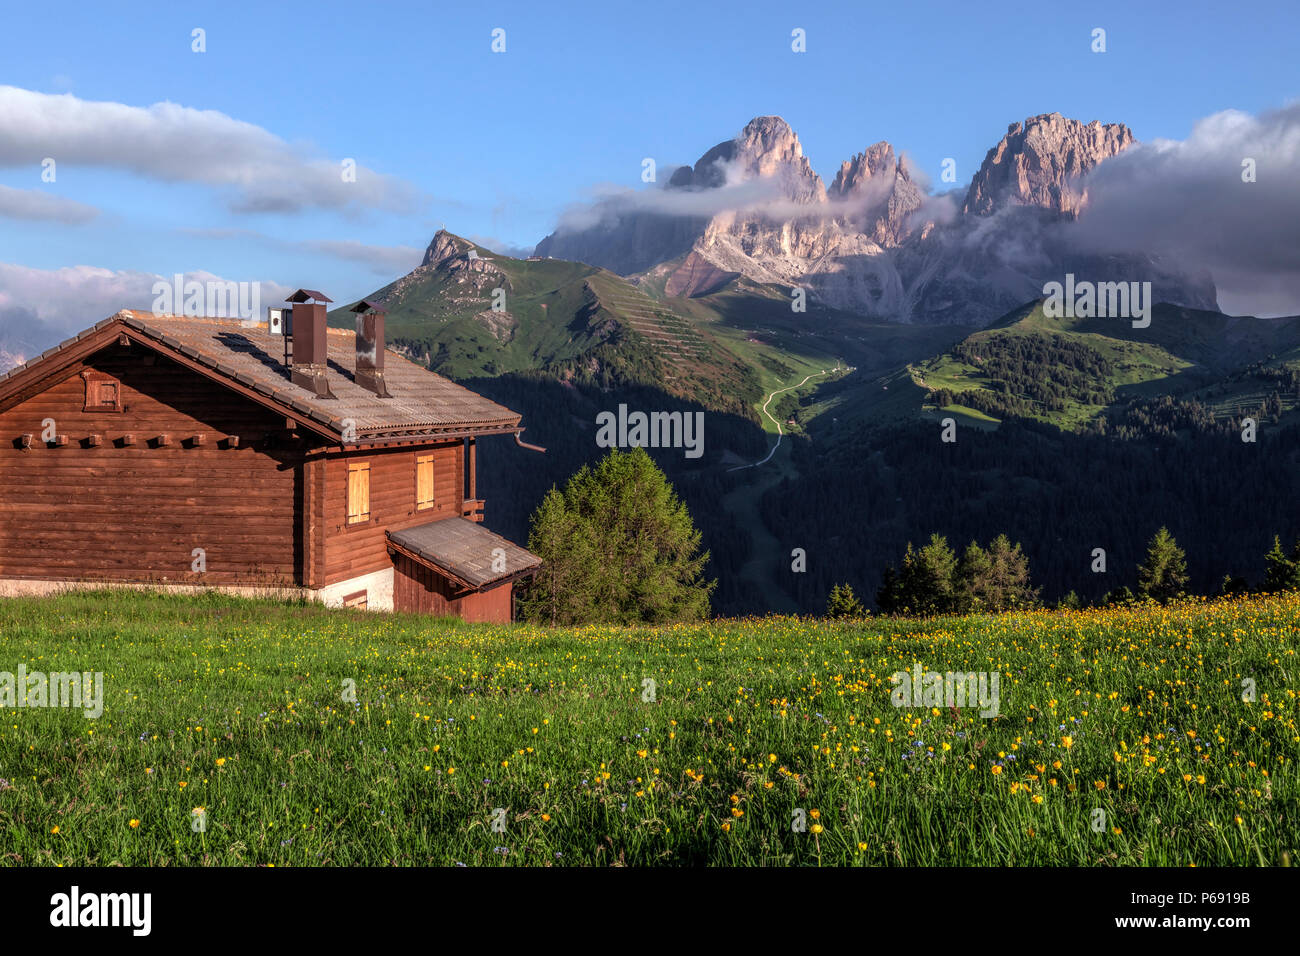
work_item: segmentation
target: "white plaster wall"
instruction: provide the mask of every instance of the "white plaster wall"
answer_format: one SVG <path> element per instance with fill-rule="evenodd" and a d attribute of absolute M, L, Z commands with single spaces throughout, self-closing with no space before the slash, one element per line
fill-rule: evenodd
<path fill-rule="evenodd" d="M 322 602 L 331 607 L 342 606 L 344 597 L 362 590 L 367 592 L 367 610 L 378 611 L 393 611 L 394 571 L 392 567 L 326 586 L 318 591 L 308 592 L 311 598 Z"/>
<path fill-rule="evenodd" d="M 294 587 L 243 586 L 233 585 L 215 586 L 93 581 L 45 581 L 14 578 L 0 578 L 0 597 L 43 597 L 74 590 L 124 589 L 169 593 L 192 594 L 215 591 L 245 598 L 304 599 L 321 602 L 330 607 L 341 607 L 345 596 L 361 591 L 367 591 L 367 609 L 375 611 L 393 611 L 393 568 L 388 568 L 341 582 L 316 590 Z"/>

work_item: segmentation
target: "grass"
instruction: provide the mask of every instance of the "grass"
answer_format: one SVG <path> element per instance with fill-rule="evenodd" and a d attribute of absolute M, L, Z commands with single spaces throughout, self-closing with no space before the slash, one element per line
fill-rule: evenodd
<path fill-rule="evenodd" d="M 0 601 L 0 669 L 104 671 L 106 710 L 97 721 L 69 709 L 0 709 L 0 860 L 21 865 L 428 865 L 794 864 L 1257 865 L 1293 858 L 1300 829 L 1296 676 L 1300 594 L 1142 608 L 858 622 L 773 618 L 644 629 L 499 627 L 259 601 L 103 592 Z M 1001 682 L 1000 713 L 990 720 L 969 709 L 894 708 L 889 676 L 918 662 L 927 669 L 997 671 Z M 1245 679 L 1255 681 L 1256 701 L 1242 701 Z M 1091 826 L 1096 808 L 1106 813 L 1100 833 Z"/>

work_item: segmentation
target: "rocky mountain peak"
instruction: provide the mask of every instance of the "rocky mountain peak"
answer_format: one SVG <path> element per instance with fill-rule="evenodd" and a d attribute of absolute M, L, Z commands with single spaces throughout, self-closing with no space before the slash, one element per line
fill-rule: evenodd
<path fill-rule="evenodd" d="M 882 141 L 857 154 L 842 164 L 827 192 L 830 201 L 845 204 L 844 212 L 836 218 L 844 225 L 858 230 L 883 248 L 899 245 L 914 229 L 913 214 L 923 205 L 924 195 L 911 178 L 901 157 L 897 157 L 891 143 Z"/>
<path fill-rule="evenodd" d="M 1010 125 L 1006 135 L 987 154 L 969 189 L 963 211 L 968 214 L 987 215 L 1009 205 L 1036 206 L 1063 216 L 1076 217 L 1086 201 L 1086 191 L 1079 180 L 1099 163 L 1119 153 L 1137 142 L 1131 130 L 1123 124 L 1086 123 L 1064 117 L 1059 113 L 1046 113 Z"/>
<path fill-rule="evenodd" d="M 12 353 L 0 347 L 0 373 L 3 373 L 26 362 L 25 356 L 20 353 Z"/>
<path fill-rule="evenodd" d="M 445 261 L 465 254 L 471 247 L 469 243 L 444 229 L 439 229 L 428 246 L 420 267 L 440 264 Z"/>
<path fill-rule="evenodd" d="M 669 187 L 713 188 L 757 178 L 774 178 L 779 182 L 786 197 L 799 202 L 819 202 L 825 200 L 826 192 L 822 181 L 812 168 L 793 129 L 780 116 L 763 116 L 752 119 L 736 137 L 715 146 L 702 155 L 693 167 L 680 167 L 669 181 Z"/>
<path fill-rule="evenodd" d="M 892 177 L 901 172 L 905 179 L 907 174 L 895 157 L 894 149 L 890 143 L 881 141 L 854 155 L 842 164 L 827 192 L 831 199 L 844 198 L 861 192 L 872 179 L 886 175 Z"/>
<path fill-rule="evenodd" d="M 1125 125 L 1079 122 L 1051 112 L 1011 124 L 972 180 L 963 215 L 950 216 L 944 201 L 932 205 L 891 143 L 877 142 L 841 165 L 828 189 L 812 168 L 790 124 L 776 116 L 754 117 L 737 135 L 707 151 L 695 165 L 676 169 L 664 191 L 687 190 L 704 194 L 685 202 L 658 203 L 658 196 L 625 210 L 608 206 L 594 226 L 557 231 L 537 246 L 537 254 L 592 263 L 626 275 L 651 274 L 663 278 L 668 295 L 707 295 L 739 276 L 764 285 L 805 287 L 819 303 L 874 318 L 971 324 L 995 317 L 1040 294 L 1045 279 L 1086 268 L 1113 275 L 1121 266 L 1112 260 L 1082 259 L 1069 230 L 1056 230 L 1051 218 L 1075 219 L 1086 202 L 1083 176 L 1136 141 Z M 1214 308 L 1214 286 L 1153 258 L 1130 257 L 1121 268 L 1127 277 L 1152 281 L 1158 297 L 1193 307 Z M 1025 213 L 984 222 L 981 218 L 1008 207 Z"/>

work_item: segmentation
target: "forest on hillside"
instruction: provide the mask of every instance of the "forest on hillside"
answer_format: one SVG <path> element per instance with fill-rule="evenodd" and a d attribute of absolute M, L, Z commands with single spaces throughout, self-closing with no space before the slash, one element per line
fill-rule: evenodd
<path fill-rule="evenodd" d="M 1091 433 L 1077 434 L 1032 421 L 1011 421 L 991 431 L 961 430 L 956 443 L 940 443 L 937 426 L 929 423 L 863 432 L 815 443 L 795 440 L 799 479 L 776 486 L 763 499 L 763 518 L 770 527 L 788 528 L 791 543 L 809 542 L 809 570 L 788 580 L 804 609 L 817 610 L 834 584 L 847 581 L 862 596 L 875 596 L 886 565 L 896 563 L 909 542 L 920 545 L 933 533 L 943 534 L 956 548 L 1003 533 L 1025 548 L 1033 582 L 1048 602 L 1072 592 L 1094 602 L 1116 588 L 1133 585 L 1147 541 L 1158 528 L 1166 525 L 1186 550 L 1191 591 L 1213 594 L 1226 574 L 1256 583 L 1264 576 L 1264 556 L 1276 534 L 1290 542 L 1300 531 L 1300 427 L 1262 429 L 1256 443 L 1243 442 L 1238 433 L 1215 430 L 1184 435 L 1150 434 L 1128 440 Z M 1095 548 L 1106 550 L 1107 572 L 1092 572 Z"/>
<path fill-rule="evenodd" d="M 1033 420 L 1006 421 L 996 430 L 961 429 L 956 444 L 940 443 L 937 424 L 814 428 L 810 436 L 790 436 L 798 479 L 781 481 L 761 498 L 761 514 L 782 552 L 760 556 L 772 570 L 771 582 L 744 579 L 737 573 L 753 554 L 754 536 L 721 506 L 725 494 L 754 477 L 751 471 L 729 472 L 717 458 L 724 447 L 749 461 L 763 457 L 772 439 L 746 418 L 707 411 L 705 456 L 691 461 L 678 450 L 649 450 L 686 504 L 711 556 L 705 575 L 718 580 L 712 611 L 730 616 L 771 610 L 774 592 L 789 595 L 806 613 L 821 613 L 833 585 L 849 582 L 863 599 L 874 600 L 885 567 L 898 561 L 909 542 L 920 544 L 938 532 L 956 548 L 1003 533 L 1022 545 L 1043 600 L 1056 601 L 1072 590 L 1088 602 L 1135 581 L 1136 567 L 1154 530 L 1165 524 L 1186 550 L 1191 590 L 1211 594 L 1227 574 L 1259 582 L 1274 534 L 1289 542 L 1300 532 L 1300 427 L 1274 425 L 1265 417 L 1254 444 L 1200 414 L 1175 415 L 1169 402 L 1158 399 L 1135 406 L 1108 432 L 1073 433 Z M 530 518 L 546 491 L 605 453 L 594 442 L 596 412 L 626 402 L 633 408 L 690 411 L 697 407 L 649 387 L 609 391 L 524 375 L 475 380 L 463 384 L 524 413 L 525 440 L 547 447 L 545 455 L 518 448 L 505 437 L 480 442 L 478 493 L 486 502 L 486 525 L 514 540 L 527 540 Z M 1090 571 L 1095 548 L 1106 549 L 1107 573 Z M 795 547 L 807 552 L 806 571 L 790 570 Z"/>

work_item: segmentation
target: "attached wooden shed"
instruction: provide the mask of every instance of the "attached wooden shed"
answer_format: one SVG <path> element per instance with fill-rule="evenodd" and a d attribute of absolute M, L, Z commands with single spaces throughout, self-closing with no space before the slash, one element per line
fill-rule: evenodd
<path fill-rule="evenodd" d="M 505 623 L 512 619 L 512 582 L 535 571 L 541 563 L 540 558 L 476 523 L 463 518 L 451 517 L 387 534 L 389 551 L 394 567 L 394 610 L 458 616 L 471 620 Z"/>

